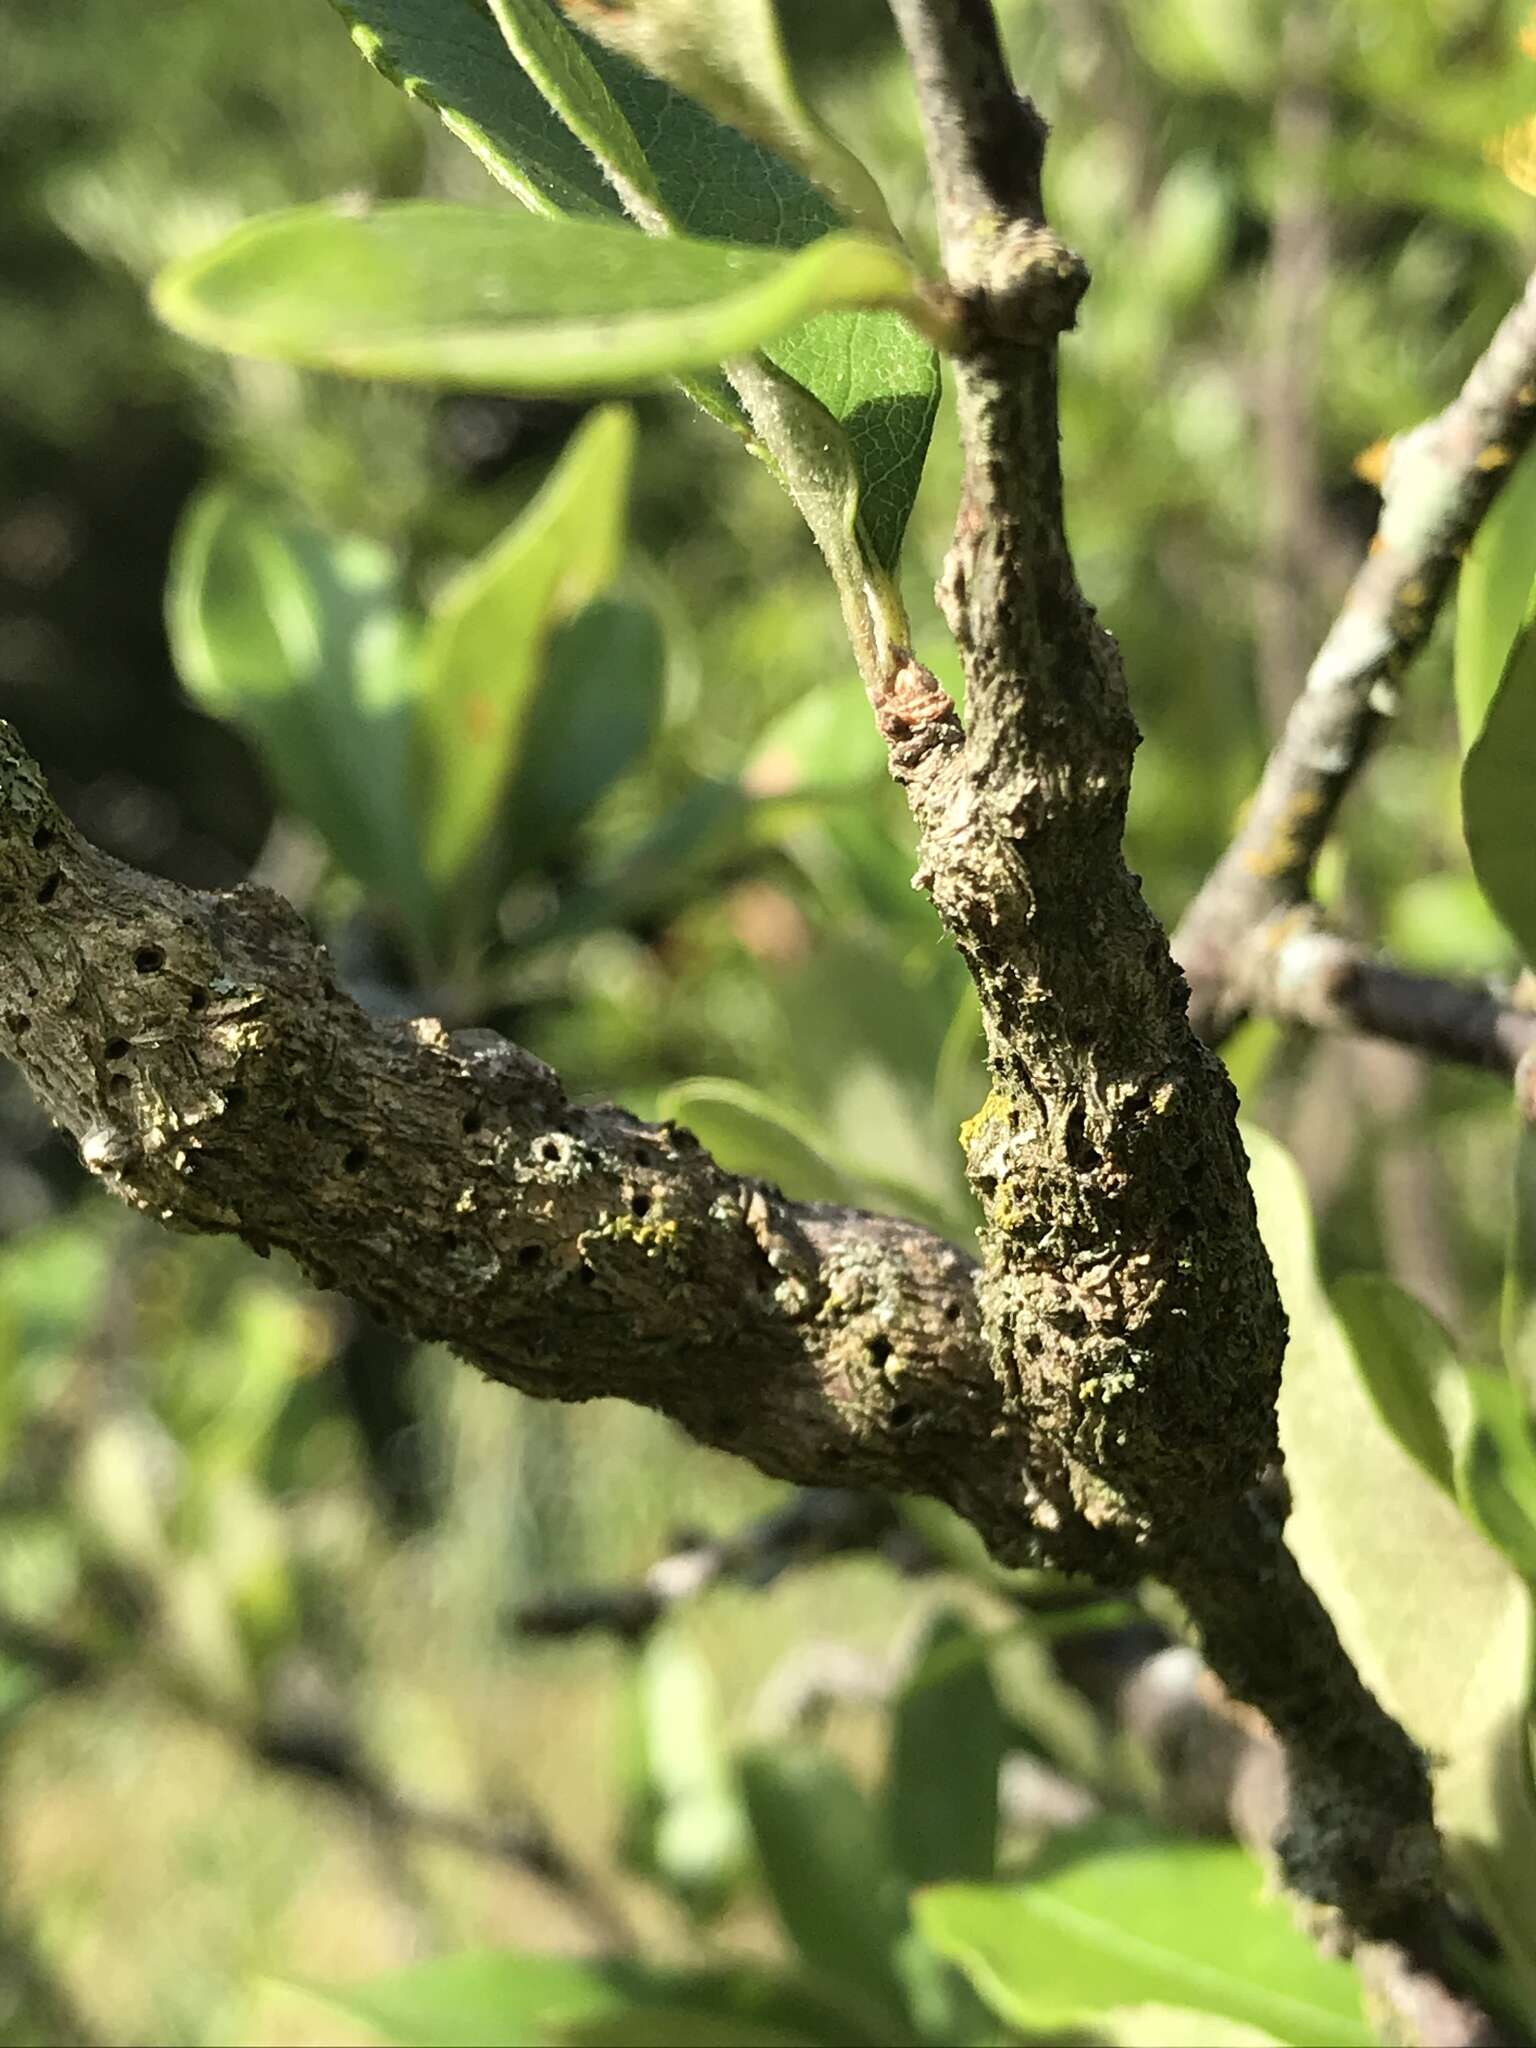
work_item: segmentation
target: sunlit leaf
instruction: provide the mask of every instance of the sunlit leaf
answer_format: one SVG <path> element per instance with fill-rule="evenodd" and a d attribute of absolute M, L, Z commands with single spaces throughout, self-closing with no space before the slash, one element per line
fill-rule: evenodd
<path fill-rule="evenodd" d="M 920 477 L 938 394 L 937 362 L 931 349 L 902 319 L 881 313 L 859 323 L 814 321 L 766 353 L 798 386 L 799 396 L 760 376 L 737 378 L 755 426 L 829 561 L 849 604 L 861 589 L 855 537 L 863 534 L 877 569 L 892 569 Z M 542 0 L 493 0 L 510 46 L 555 108 L 597 156 L 647 227 L 785 249 L 802 247 L 836 228 L 840 216 L 791 164 L 612 52 L 577 36 Z"/>
<path fill-rule="evenodd" d="M 176 667 L 189 694 L 209 713 L 237 724 L 256 747 L 281 799 L 319 833 L 338 863 L 381 900 L 394 905 L 419 935 L 429 922 L 420 873 L 420 851 L 410 830 L 410 733 L 418 676 L 413 638 L 392 556 L 357 536 L 337 540 L 245 493 L 218 487 L 194 499 L 177 535 L 167 593 L 167 627 Z"/>
<path fill-rule="evenodd" d="M 880 191 L 862 164 L 830 134 L 800 94 L 785 49 L 775 0 L 558 0 L 570 21 L 702 105 L 726 124 L 759 141 L 801 170 L 851 218 L 878 231 L 892 231 Z"/>
<path fill-rule="evenodd" d="M 1536 865 L 1531 838 L 1532 800 L 1536 787 L 1536 633 L 1528 632 L 1518 641 L 1505 666 L 1478 733 L 1464 760 L 1461 785 L 1463 830 L 1473 867 L 1484 893 L 1530 963 L 1536 963 Z"/>
<path fill-rule="evenodd" d="M 1296 1926 L 1284 1902 L 1268 1894 L 1259 1866 L 1236 1846 L 1177 1840 L 1118 1848 L 1095 1846 L 1077 1855 L 1068 1836 L 1053 1846 L 1034 1880 L 1008 1886 L 944 1885 L 918 1895 L 917 1922 L 932 1944 L 958 1965 L 1001 2018 L 1027 2032 L 1050 2034 L 1091 2025 L 1111 2010 L 1152 2002 L 1226 2017 L 1303 2048 L 1333 2048 L 1373 2042 L 1349 1965 L 1323 1957 Z"/>
<path fill-rule="evenodd" d="M 690 1909 L 709 1914 L 723 1905 L 744 1864 L 747 1842 L 746 1822 L 723 1737 L 713 1677 L 701 1656 L 673 1629 L 654 1631 L 637 1654 L 630 1690 L 630 1811 L 625 1835 L 628 1858 L 675 1893 Z"/>
<path fill-rule="evenodd" d="M 192 338 L 224 350 L 357 375 L 468 389 L 570 395 L 638 388 L 745 353 L 829 308 L 899 303 L 912 289 L 911 269 L 891 247 L 852 235 L 832 235 L 790 254 L 682 236 L 645 237 L 622 225 L 425 202 L 402 202 L 359 215 L 324 206 L 294 208 L 248 222 L 212 249 L 173 266 L 157 280 L 154 301 L 163 319 Z"/>
<path fill-rule="evenodd" d="M 1447 1492 L 1454 1492 L 1454 1439 L 1462 1433 L 1467 1407 L 1461 1369 L 1452 1341 L 1437 1319 L 1393 1281 L 1382 1275 L 1352 1275 L 1341 1280 L 1333 1290 L 1334 1305 L 1362 1381 L 1385 1425 L 1428 1475 Z"/>
<path fill-rule="evenodd" d="M 1536 460 L 1522 460 L 1478 531 L 1458 571 L 1455 623 L 1455 695 L 1463 751 L 1471 747 L 1482 727 L 1514 643 L 1529 620 L 1536 593 Z"/>
<path fill-rule="evenodd" d="M 353 1985 L 295 1984 L 295 1988 L 401 2048 L 554 2048 L 572 2042 L 609 2044 L 609 2048 L 675 2041 L 768 2048 L 799 2040 L 832 2048 L 866 2048 L 869 2039 L 831 2003 L 785 1975 L 749 1965 L 691 1971 L 600 1959 L 532 1955 L 497 1949 L 439 1958 Z"/>
<path fill-rule="evenodd" d="M 477 0 L 332 0 L 368 62 L 412 97 L 435 109 L 447 127 L 474 151 L 494 177 L 533 210 L 549 214 L 618 212 L 620 204 L 598 165 L 510 55 L 492 19 Z"/>
<path fill-rule="evenodd" d="M 628 411 L 610 407 L 588 417 L 523 516 L 440 593 L 430 616 L 422 653 L 425 684 L 420 717 L 429 862 L 442 879 L 458 873 L 485 847 L 494 816 L 506 796 L 535 713 L 552 632 L 610 585 L 621 565 L 634 428 Z"/>
<path fill-rule="evenodd" d="M 1308 1203 L 1295 1167 L 1277 1144 L 1259 1131 L 1248 1131 L 1254 1193 L 1292 1329 L 1278 1413 L 1293 1503 L 1285 1539 L 1331 1616 L 1362 1679 L 1434 1762 L 1436 1812 L 1454 1863 L 1501 1935 L 1530 1992 L 1536 1992 L 1536 1952 L 1528 1919 L 1510 1921 L 1508 1905 L 1536 1876 L 1536 1832 L 1517 1810 L 1503 1822 L 1488 1791 L 1497 1748 L 1510 1722 L 1523 1722 L 1531 1707 L 1531 1590 L 1381 1422 L 1317 1278 Z"/>

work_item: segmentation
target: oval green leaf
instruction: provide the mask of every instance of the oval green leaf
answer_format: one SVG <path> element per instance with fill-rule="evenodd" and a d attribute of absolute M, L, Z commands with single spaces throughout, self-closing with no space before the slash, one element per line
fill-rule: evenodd
<path fill-rule="evenodd" d="M 437 111 L 445 126 L 473 151 L 493 176 L 532 210 L 549 215 L 614 213 L 619 202 L 593 157 L 552 110 L 541 92 L 509 53 L 492 19 L 475 0 L 332 0 L 368 63 L 413 98 Z"/>
<path fill-rule="evenodd" d="M 575 33 L 543 0 L 491 0 L 510 49 L 559 114 L 602 164 L 636 218 L 653 232 L 677 231 L 751 245 L 793 250 L 814 242 L 840 225 L 837 211 L 794 165 L 621 56 Z M 872 313 L 859 322 L 818 320 L 765 352 L 797 392 L 776 391 L 762 376 L 737 384 L 763 445 L 823 550 L 848 606 L 862 601 L 861 543 L 879 570 L 893 570 L 918 485 L 938 399 L 938 361 L 926 341 L 898 316 Z"/>
<path fill-rule="evenodd" d="M 899 2022 L 906 2003 L 896 1955 L 908 1925 L 904 1892 L 873 1809 L 843 1765 L 822 1750 L 803 1743 L 785 1743 L 749 1750 L 741 1760 L 741 1782 L 763 1876 L 780 1922 L 809 1967 L 829 1984 L 846 1988 L 889 2017 L 891 2042 L 909 2038 L 909 2030 Z"/>
<path fill-rule="evenodd" d="M 621 225 L 407 201 L 357 216 L 325 206 L 291 209 L 246 223 L 211 250 L 169 268 L 155 284 L 155 303 L 163 320 L 189 337 L 230 352 L 363 376 L 466 389 L 569 395 L 638 388 L 751 351 L 828 308 L 900 303 L 913 290 L 911 269 L 893 249 L 855 235 L 831 235 L 793 255 L 677 236 L 647 237 Z"/>
<path fill-rule="evenodd" d="M 994 1873 L 998 1819 L 998 1780 L 1008 1732 L 989 1670 L 987 1640 L 955 1611 L 944 1609 L 931 1618 L 895 1704 L 886 1790 L 886 1809 L 893 1849 L 906 1881 L 913 1886 L 947 1880 L 986 1879 Z"/>
<path fill-rule="evenodd" d="M 614 579 L 622 563 L 635 423 L 626 408 L 611 407 L 589 414 L 522 517 L 445 587 L 432 608 L 422 648 L 423 688 L 419 722 L 429 866 L 440 881 L 455 877 L 488 853 L 495 815 L 526 756 L 525 742 L 539 742 L 537 709 L 550 637 L 562 622 L 597 597 Z"/>
<path fill-rule="evenodd" d="M 1479 732 L 1464 761 L 1461 782 L 1463 832 L 1475 874 L 1485 895 L 1529 963 L 1536 963 L 1536 843 L 1532 827 L 1536 789 L 1536 632 L 1528 632 L 1518 641 L 1505 666 Z"/>
<path fill-rule="evenodd" d="M 1536 589 L 1536 460 L 1522 460 L 1479 529 L 1460 568 L 1457 581 L 1454 666 L 1455 697 L 1463 752 L 1469 749 L 1478 736 L 1515 641 L 1529 620 Z"/>
<path fill-rule="evenodd" d="M 1449 1335 L 1431 1312 L 1385 1275 L 1351 1275 L 1337 1282 L 1333 1301 L 1359 1375 L 1383 1422 L 1428 1475 L 1448 1493 L 1454 1493 L 1454 1440 L 1461 1434 L 1467 1410 L 1461 1365 Z"/>
<path fill-rule="evenodd" d="M 1536 1958 L 1527 1903 L 1536 1875 L 1536 1809 L 1528 1799 L 1502 1809 L 1491 1788 L 1503 1780 L 1498 1760 L 1510 1726 L 1524 1727 L 1531 1701 L 1532 1591 L 1389 1431 L 1366 1390 L 1317 1277 L 1309 1205 L 1295 1164 L 1275 1141 L 1251 1129 L 1246 1134 L 1261 1229 L 1271 1254 L 1292 1330 L 1279 1405 L 1280 1435 L 1294 1502 L 1285 1540 L 1337 1626 L 1341 1640 L 1365 1683 L 1433 1760 L 1437 1816 L 1454 1865 L 1502 1940 L 1528 1996 L 1536 1996 Z"/>
<path fill-rule="evenodd" d="M 932 1944 L 961 1968 L 984 1999 L 1005 2021 L 1031 2034 L 1087 2027 L 1115 2008 L 1152 2003 L 1220 2015 L 1302 2048 L 1368 2048 L 1375 2038 L 1365 2021 L 1350 1966 L 1324 1958 L 1295 1926 L 1283 1902 L 1267 1895 L 1259 1866 L 1236 1846 L 1171 1840 L 1142 1846 L 1101 1847 L 1073 1857 L 1067 1842 L 1036 1881 L 1010 1886 L 938 1886 L 918 1895 L 916 1923 Z"/>
<path fill-rule="evenodd" d="M 317 831 L 338 864 L 424 938 L 429 922 L 420 851 L 410 830 L 410 725 L 419 672 L 395 562 L 385 550 L 359 537 L 335 538 L 247 493 L 220 486 L 193 499 L 177 533 L 167 591 L 167 630 L 175 664 L 187 692 L 211 715 L 235 723 L 255 746 L 282 802 Z"/>

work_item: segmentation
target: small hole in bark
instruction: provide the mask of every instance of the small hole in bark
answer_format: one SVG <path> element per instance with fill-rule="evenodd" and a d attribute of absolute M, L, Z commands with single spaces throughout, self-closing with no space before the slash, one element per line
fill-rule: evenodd
<path fill-rule="evenodd" d="M 537 1243 L 529 1243 L 520 1247 L 517 1254 L 518 1264 L 526 1269 L 534 1267 L 541 1263 L 545 1255 L 543 1246 Z"/>
<path fill-rule="evenodd" d="M 159 972 L 164 967 L 165 957 L 163 949 L 157 946 L 147 946 L 137 949 L 134 958 L 135 970 L 143 976 Z"/>
<path fill-rule="evenodd" d="M 209 1000 L 208 990 L 201 987 L 194 987 L 189 993 L 187 1006 L 190 1013 L 199 1013 L 207 1008 Z"/>
<path fill-rule="evenodd" d="M 242 1084 L 234 1083 L 224 1090 L 224 1102 L 226 1110 L 237 1110 L 245 1103 L 247 1092 Z"/>
<path fill-rule="evenodd" d="M 590 1286 L 594 1284 L 597 1276 L 595 1272 L 591 1267 L 584 1264 L 578 1270 L 577 1278 L 579 1283 L 584 1286 Z"/>
<path fill-rule="evenodd" d="M 343 1171 L 349 1174 L 358 1174 L 367 1162 L 368 1156 L 367 1147 L 358 1145 L 350 1148 L 343 1157 L 341 1164 Z"/>
<path fill-rule="evenodd" d="M 6 1021 L 8 1027 L 15 1037 L 19 1038 L 25 1035 L 31 1026 L 31 1019 L 26 1013 L 20 1012 L 10 1013 Z"/>
<path fill-rule="evenodd" d="M 124 1096 L 129 1092 L 132 1086 L 132 1081 L 130 1076 L 124 1073 L 118 1073 L 111 1076 L 108 1084 L 109 1094 L 113 1096 Z"/>
<path fill-rule="evenodd" d="M 55 835 L 51 828 L 43 824 L 37 828 L 32 835 L 32 844 L 37 851 L 45 851 L 54 843 Z"/>
<path fill-rule="evenodd" d="M 544 1137 L 537 1142 L 534 1148 L 535 1156 L 543 1162 L 557 1162 L 562 1156 L 562 1144 L 560 1139 L 555 1137 Z"/>
<path fill-rule="evenodd" d="M 960 1301 L 954 1298 L 948 1298 L 942 1306 L 942 1314 L 945 1321 L 951 1324 L 959 1322 L 962 1315 L 962 1305 Z"/>
<path fill-rule="evenodd" d="M 109 1061 L 119 1060 L 127 1056 L 131 1049 L 130 1043 L 126 1038 L 114 1037 L 106 1042 L 104 1049 L 104 1057 Z"/>
<path fill-rule="evenodd" d="M 891 1357 L 893 1348 L 889 1339 L 882 1334 L 869 1341 L 868 1350 L 870 1362 L 877 1367 L 883 1367 Z"/>
<path fill-rule="evenodd" d="M 901 1429 L 907 1427 L 915 1419 L 916 1411 L 914 1404 L 903 1401 L 893 1405 L 889 1413 L 889 1421 L 892 1428 Z"/>
<path fill-rule="evenodd" d="M 484 1121 L 482 1114 L 477 1110 L 472 1109 L 464 1113 L 461 1119 L 461 1129 L 466 1136 L 474 1136 L 482 1130 Z"/>
<path fill-rule="evenodd" d="M 1100 1155 L 1087 1137 L 1082 1106 L 1075 1103 L 1068 1112 L 1063 1129 L 1064 1150 L 1069 1163 L 1075 1171 L 1084 1172 L 1098 1165 Z"/>
<path fill-rule="evenodd" d="M 63 876 L 58 871 L 54 871 L 45 879 L 36 892 L 36 901 L 41 905 L 47 905 L 55 898 Z"/>
<path fill-rule="evenodd" d="M 637 1219 L 643 1219 L 647 1214 L 651 1206 L 651 1198 L 647 1194 L 637 1192 L 630 1197 L 629 1206 L 631 1214 Z"/>

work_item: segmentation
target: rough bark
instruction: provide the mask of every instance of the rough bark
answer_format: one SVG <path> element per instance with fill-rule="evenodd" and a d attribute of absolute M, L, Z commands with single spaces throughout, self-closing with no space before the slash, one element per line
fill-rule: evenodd
<path fill-rule="evenodd" d="M 980 1339 L 972 1260 L 918 1226 L 821 1205 L 798 1205 L 718 1167 L 686 1130 L 571 1101 L 550 1069 L 495 1035 L 371 1019 L 337 986 L 326 956 L 285 901 L 260 887 L 206 895 L 135 873 L 86 843 L 57 809 L 10 729 L 0 727 L 0 1041 L 106 1186 L 175 1229 L 235 1233 L 259 1252 L 284 1249 L 319 1286 L 342 1289 L 393 1327 L 450 1345 L 493 1377 L 551 1399 L 621 1396 L 661 1410 L 699 1437 L 789 1479 L 933 1492 L 976 1521 L 1001 1556 L 1024 1556 L 1031 1534 L 1016 1483 L 1019 1462 Z"/>
<path fill-rule="evenodd" d="M 1286 1868 L 1294 1884 L 1365 1931 L 1434 1952 L 1442 1900 L 1424 1760 L 1364 1689 L 1254 1494 L 1276 1451 L 1274 1411 L 1285 1325 L 1252 1208 L 1230 1083 L 1188 1025 L 1185 984 L 1120 849 L 1135 731 L 1119 657 L 1078 588 L 1063 534 L 1055 353 L 1087 278 L 1046 222 L 1039 192 L 1045 125 L 1009 84 L 987 0 L 893 0 L 913 60 L 939 204 L 947 283 L 964 337 L 955 365 L 967 484 L 943 598 L 967 666 L 967 726 L 925 670 L 898 649 L 869 676 L 877 717 L 921 828 L 921 880 L 972 970 L 985 1011 L 994 1093 L 964 1132 L 972 1181 L 986 1210 L 983 1270 L 915 1225 L 800 1203 L 723 1170 L 683 1130 L 572 1102 L 548 1068 L 498 1039 L 370 1019 L 343 993 L 295 913 L 265 890 L 208 896 L 137 876 L 85 844 L 59 814 L 13 735 L 0 728 L 0 1037 L 96 1174 L 168 1224 L 287 1249 L 319 1284 L 343 1288 L 393 1327 L 448 1343 L 493 1376 L 553 1399 L 618 1394 L 669 1414 L 697 1436 L 799 1482 L 933 1493 L 960 1510 L 1005 1562 L 1039 1557 L 1117 1579 L 1151 1572 L 1181 1597 L 1216 1671 L 1267 1716 L 1289 1754 Z"/>

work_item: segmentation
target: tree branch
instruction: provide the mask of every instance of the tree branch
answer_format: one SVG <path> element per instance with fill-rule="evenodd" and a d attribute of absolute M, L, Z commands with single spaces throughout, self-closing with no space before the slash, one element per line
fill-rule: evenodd
<path fill-rule="evenodd" d="M 1192 987 L 1191 1020 L 1206 1042 L 1215 1045 L 1240 1021 L 1245 1000 L 1236 964 L 1246 938 L 1280 912 L 1305 901 L 1315 860 L 1335 821 L 1341 802 L 1395 704 L 1398 679 L 1429 636 L 1458 561 L 1536 430 L 1536 279 L 1534 275 L 1449 406 L 1393 443 L 1388 461 L 1377 533 L 1285 725 L 1242 824 L 1183 919 L 1174 943 Z"/>
<path fill-rule="evenodd" d="M 934 1493 L 966 1516 L 1005 1563 L 1037 1558 L 1119 1580 L 1153 1572 L 1184 1601 L 1214 1670 L 1269 1717 L 1290 1758 L 1289 1877 L 1360 1930 L 1433 1946 L 1442 1903 L 1424 1760 L 1362 1686 L 1253 1491 L 1272 1458 L 1284 1320 L 1257 1226 L 1226 1075 L 1188 1028 L 1184 983 L 1120 850 L 1135 731 L 1118 654 L 1078 589 L 1062 526 L 1055 351 L 1087 279 L 1039 204 L 1045 123 L 1011 90 L 986 0 L 893 0 L 915 66 L 939 201 L 947 276 L 969 338 L 955 369 L 967 482 L 943 597 L 967 666 L 967 730 L 928 672 L 904 658 L 873 682 L 878 719 L 922 830 L 922 878 L 980 988 L 995 1090 L 965 1133 L 971 1179 L 986 1208 L 985 1273 L 919 1228 L 838 1208 L 794 1204 L 717 1166 L 683 1130 L 569 1102 L 556 1077 L 525 1053 L 483 1035 L 371 1021 L 343 994 L 293 911 L 258 888 L 210 897 L 141 878 L 85 845 L 60 816 L 12 735 L 0 727 L 0 1037 L 103 1181 L 169 1224 L 286 1248 L 320 1285 L 341 1287 L 393 1326 L 450 1344 L 495 1377 L 553 1399 L 616 1394 L 667 1413 L 699 1437 L 799 1482 Z"/>
<path fill-rule="evenodd" d="M 1325 1032 L 1352 1033 L 1387 1040 L 1434 1058 L 1490 1071 L 1516 1081 L 1519 1106 L 1528 1118 L 1536 1114 L 1536 1062 L 1528 1057 L 1536 1046 L 1536 1013 L 1503 999 L 1484 983 L 1422 975 L 1375 957 L 1358 942 L 1329 931 L 1311 905 L 1279 913 L 1249 937 L 1238 954 L 1243 970 L 1230 981 L 1246 1009 Z"/>
<path fill-rule="evenodd" d="M 1229 1083 L 1188 1026 L 1186 986 L 1121 851 L 1135 729 L 1118 652 L 1079 590 L 1064 532 L 1056 392 L 1058 335 L 1071 324 L 1086 273 L 1048 228 L 1040 198 L 1045 123 L 1012 92 L 987 0 L 891 0 L 917 82 L 947 276 L 971 337 L 953 363 L 965 463 L 964 496 L 940 598 L 966 664 L 966 730 L 926 672 L 910 664 L 901 716 L 876 708 L 922 834 L 919 876 L 966 960 L 980 994 L 994 1093 L 963 1133 L 971 1182 L 983 1207 L 982 1323 L 1010 1422 L 1024 1429 L 1042 1551 L 1066 1569 L 1114 1575 L 1137 1563 L 1176 1591 L 1214 1669 L 1235 1694 L 1262 1707 L 1290 1762 L 1287 1824 L 1278 1845 L 1289 1883 L 1341 1911 L 1356 1935 L 1395 1936 L 1433 1961 L 1444 1948 L 1443 1882 L 1424 1759 L 1361 1684 L 1262 1502 L 1260 1476 L 1278 1455 L 1274 1416 L 1285 1330 L 1271 1269 L 1259 1237 Z"/>
<path fill-rule="evenodd" d="M 1032 1533 L 1016 1480 L 1020 1462 L 981 1343 L 972 1261 L 919 1226 L 824 1205 L 799 1205 L 719 1167 L 684 1128 L 646 1125 L 617 1107 L 572 1104 L 549 1068 L 493 1035 L 371 1019 L 336 986 L 326 957 L 286 902 L 259 887 L 206 895 L 135 873 L 84 842 L 55 806 L 9 727 L 0 726 L 0 1042 L 106 1186 L 175 1229 L 239 1234 L 254 1250 L 286 1249 L 318 1286 L 340 1288 L 396 1329 L 449 1344 L 493 1377 L 551 1399 L 619 1396 L 662 1411 L 699 1437 L 791 1480 L 935 1493 L 976 1523 L 1001 1557 L 1027 1556 Z"/>

